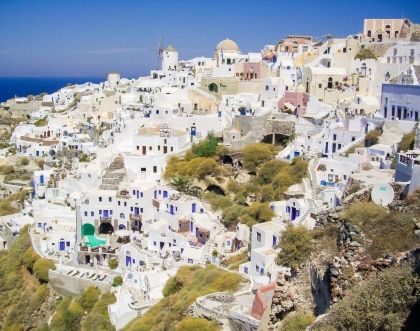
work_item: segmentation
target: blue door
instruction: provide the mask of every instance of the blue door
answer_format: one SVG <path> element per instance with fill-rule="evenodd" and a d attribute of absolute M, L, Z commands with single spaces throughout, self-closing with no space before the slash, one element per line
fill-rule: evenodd
<path fill-rule="evenodd" d="M 134 214 L 135 216 L 139 215 L 139 207 L 134 207 Z"/>
<path fill-rule="evenodd" d="M 44 184 L 44 175 L 41 175 L 40 178 L 40 184 Z"/>
<path fill-rule="evenodd" d="M 109 216 L 109 211 L 107 210 L 103 210 L 103 216 L 104 218 L 108 218 Z"/>
<path fill-rule="evenodd" d="M 291 219 L 292 221 L 295 220 L 296 216 L 296 209 L 297 208 L 293 207 L 291 209 Z"/>
<path fill-rule="evenodd" d="M 174 209 L 173 205 L 170 205 L 170 214 L 174 215 Z"/>
<path fill-rule="evenodd" d="M 65 241 L 60 241 L 59 245 L 59 249 L 60 251 L 64 251 L 65 249 Z"/>
<path fill-rule="evenodd" d="M 131 256 L 126 256 L 126 266 L 131 266 Z"/>
<path fill-rule="evenodd" d="M 197 127 L 193 126 L 191 128 L 191 136 L 196 136 L 196 128 Z"/>
<path fill-rule="evenodd" d="M 168 196 L 168 191 L 163 191 L 163 198 L 167 198 Z"/>
<path fill-rule="evenodd" d="M 192 206 L 192 213 L 195 213 L 196 211 L 196 203 L 193 203 Z"/>
<path fill-rule="evenodd" d="M 157 199 L 157 192 L 155 189 L 154 194 L 154 199 Z"/>

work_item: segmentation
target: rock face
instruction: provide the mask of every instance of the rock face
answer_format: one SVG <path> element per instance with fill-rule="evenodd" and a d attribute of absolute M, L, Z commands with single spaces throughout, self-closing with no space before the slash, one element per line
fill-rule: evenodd
<path fill-rule="evenodd" d="M 274 296 L 273 294 L 271 309 L 269 325 L 268 325 L 270 330 L 273 330 L 276 323 L 281 320 L 290 312 L 296 309 L 303 304 L 302 299 L 299 295 L 295 287 L 289 280 L 291 279 L 283 273 L 279 272 L 277 276 L 276 282 L 276 286 L 274 290 Z"/>

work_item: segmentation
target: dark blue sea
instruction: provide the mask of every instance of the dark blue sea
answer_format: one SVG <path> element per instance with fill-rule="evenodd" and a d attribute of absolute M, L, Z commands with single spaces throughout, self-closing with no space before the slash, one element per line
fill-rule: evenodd
<path fill-rule="evenodd" d="M 107 79 L 104 77 L 0 77 L 0 103 L 16 96 L 23 97 L 30 95 L 37 95 L 43 93 L 43 92 L 50 93 L 54 92 L 70 83 L 77 84 L 81 84 L 87 82 L 98 83 Z"/>

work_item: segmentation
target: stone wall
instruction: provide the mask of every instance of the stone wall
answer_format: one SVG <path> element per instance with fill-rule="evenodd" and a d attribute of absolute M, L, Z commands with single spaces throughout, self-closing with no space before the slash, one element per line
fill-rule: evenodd
<path fill-rule="evenodd" d="M 295 123 L 291 121 L 275 119 L 268 119 L 265 123 L 265 127 L 267 131 L 268 134 L 279 134 L 287 136 L 290 136 L 294 134 L 295 130 Z"/>
<path fill-rule="evenodd" d="M 49 270 L 49 283 L 59 294 L 64 295 L 78 295 L 82 293 L 87 287 L 91 286 L 95 286 L 99 288 L 103 292 L 109 292 L 111 289 L 111 285 L 107 283 L 101 282 L 97 282 L 82 278 L 69 276 L 61 273 L 54 270 Z"/>

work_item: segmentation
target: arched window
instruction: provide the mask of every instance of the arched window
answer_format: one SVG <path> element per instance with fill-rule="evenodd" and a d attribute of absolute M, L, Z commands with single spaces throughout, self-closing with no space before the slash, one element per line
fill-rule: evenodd
<path fill-rule="evenodd" d="M 327 87 L 330 89 L 334 88 L 333 87 L 333 78 L 331 77 L 328 78 L 328 83 Z"/>
<path fill-rule="evenodd" d="M 366 72 L 367 68 L 366 63 L 363 63 L 361 69 L 361 74 L 364 76 L 366 76 Z"/>
<path fill-rule="evenodd" d="M 125 219 L 125 217 L 124 213 L 120 213 L 120 219 Z"/>

